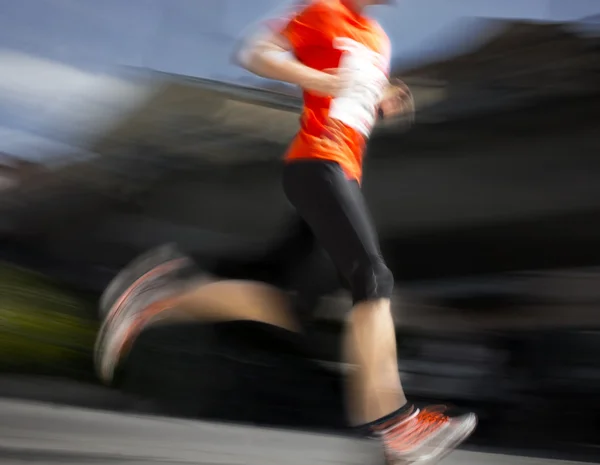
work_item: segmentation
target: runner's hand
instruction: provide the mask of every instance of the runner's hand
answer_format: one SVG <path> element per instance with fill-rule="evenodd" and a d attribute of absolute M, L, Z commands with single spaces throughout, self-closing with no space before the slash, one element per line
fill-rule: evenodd
<path fill-rule="evenodd" d="M 385 118 L 414 113 L 415 109 L 412 93 L 407 85 L 399 79 L 393 79 L 387 88 L 381 101 L 380 106 Z"/>

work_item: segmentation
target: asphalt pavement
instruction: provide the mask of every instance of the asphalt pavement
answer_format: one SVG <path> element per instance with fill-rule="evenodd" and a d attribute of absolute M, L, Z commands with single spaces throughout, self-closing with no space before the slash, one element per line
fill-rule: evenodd
<path fill-rule="evenodd" d="M 0 464 L 38 464 L 43 465 L 77 463 L 112 464 L 183 464 L 188 463 L 212 465 L 374 465 L 383 463 L 377 443 L 338 436 L 209 422 L 107 412 L 37 402 L 0 399 Z M 467 451 L 457 451 L 444 460 L 444 465 L 564 465 L 578 463 L 564 461 Z"/>

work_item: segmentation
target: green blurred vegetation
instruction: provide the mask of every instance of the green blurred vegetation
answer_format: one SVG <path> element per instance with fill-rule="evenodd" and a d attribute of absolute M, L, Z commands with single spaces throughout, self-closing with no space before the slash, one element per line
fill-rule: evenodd
<path fill-rule="evenodd" d="M 41 275 L 9 265 L 0 263 L 0 372 L 4 372 L 66 376 L 78 379 L 94 379 L 92 360 L 94 341 L 98 324 L 95 317 L 95 298 L 69 289 Z"/>

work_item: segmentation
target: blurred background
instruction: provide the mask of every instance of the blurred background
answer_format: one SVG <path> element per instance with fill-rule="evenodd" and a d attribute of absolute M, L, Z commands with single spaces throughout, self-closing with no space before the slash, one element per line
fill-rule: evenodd
<path fill-rule="evenodd" d="M 301 104 L 297 89 L 253 77 L 230 63 L 233 49 L 242 32 L 290 3 L 276 0 L 3 0 L 0 11 L 0 397 L 48 401 L 81 406 L 317 430 L 344 431 L 339 340 L 348 301 L 334 280 L 323 279 L 304 340 L 265 325 L 244 322 L 163 327 L 143 333 L 112 388 L 102 387 L 93 372 L 92 350 L 98 324 L 97 298 L 121 266 L 149 247 L 175 241 L 206 270 L 223 276 L 256 279 L 286 287 L 313 278 L 308 265 L 295 259 L 298 251 L 286 246 L 291 213 L 279 185 L 280 157 L 296 131 Z M 543 451 L 550 455 L 598 461 L 600 454 L 600 85 L 600 3 L 596 0 L 400 0 L 395 8 L 372 9 L 394 41 L 394 72 L 412 87 L 417 105 L 416 124 L 409 129 L 402 120 L 377 126 L 369 149 L 364 188 L 380 233 L 383 250 L 398 282 L 395 308 L 401 369 L 408 394 L 417 400 L 436 401 L 476 410 L 482 422 L 470 445 L 504 451 Z M 318 356 L 307 356 L 306 346 L 319 347 Z"/>

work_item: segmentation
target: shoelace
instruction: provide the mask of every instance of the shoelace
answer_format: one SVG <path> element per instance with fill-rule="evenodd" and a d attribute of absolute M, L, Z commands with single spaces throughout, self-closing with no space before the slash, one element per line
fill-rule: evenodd
<path fill-rule="evenodd" d="M 141 276 L 129 286 L 129 288 L 118 298 L 109 311 L 107 317 L 107 321 L 117 320 L 126 301 L 138 286 L 142 285 L 155 276 L 158 277 L 181 267 L 188 259 L 186 258 L 178 258 L 163 263 Z"/>
<path fill-rule="evenodd" d="M 415 415 L 405 420 L 398 423 L 393 427 L 387 430 L 383 435 L 384 442 L 396 451 L 405 451 L 411 449 L 416 446 L 448 422 L 449 418 L 444 412 L 448 409 L 444 406 L 431 406 L 420 411 Z"/>

